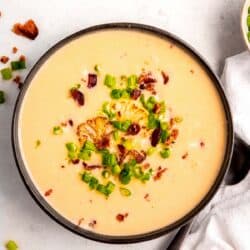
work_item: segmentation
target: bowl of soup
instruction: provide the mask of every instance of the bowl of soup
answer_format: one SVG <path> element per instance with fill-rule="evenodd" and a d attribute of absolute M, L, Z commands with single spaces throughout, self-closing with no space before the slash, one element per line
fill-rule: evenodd
<path fill-rule="evenodd" d="M 27 77 L 23 88 L 17 100 L 12 127 L 13 149 L 17 165 L 24 183 L 39 206 L 51 217 L 60 224 L 75 233 L 94 240 L 113 243 L 129 243 L 152 239 L 175 230 L 189 221 L 210 201 L 222 181 L 231 157 L 233 141 L 232 121 L 228 103 L 218 79 L 201 57 L 192 48 L 175 36 L 157 28 L 140 24 L 124 23 L 115 23 L 96 26 L 83 30 L 64 39 L 53 47 L 40 58 Z"/>

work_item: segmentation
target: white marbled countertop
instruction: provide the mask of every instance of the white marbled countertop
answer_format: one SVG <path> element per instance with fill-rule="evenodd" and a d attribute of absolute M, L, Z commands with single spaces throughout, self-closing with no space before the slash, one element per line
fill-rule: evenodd
<path fill-rule="evenodd" d="M 16 45 L 22 54 L 26 55 L 28 59 L 28 69 L 24 73 L 24 77 L 30 68 L 45 51 L 56 42 L 68 35 L 89 26 L 102 23 L 119 21 L 144 23 L 165 29 L 181 37 L 198 50 L 207 60 L 216 73 L 220 74 L 226 57 L 236 54 L 244 50 L 244 46 L 240 32 L 240 11 L 243 0 L 159 0 L 128 0 L 124 1 L 118 0 L 70 0 L 0 0 L 0 10 L 2 14 L 0 21 L 0 55 L 11 55 L 11 48 Z M 21 250 L 72 250 L 76 249 L 93 250 L 133 249 L 156 250 L 165 250 L 165 237 L 152 241 L 130 245 L 111 245 L 94 242 L 80 237 L 68 231 L 49 218 L 35 203 L 24 186 L 18 173 L 13 157 L 10 138 L 11 128 L 11 119 L 14 105 L 18 90 L 14 84 L 5 83 L 0 80 L 0 89 L 5 91 L 7 95 L 7 102 L 0 106 L 0 249 L 4 249 L 4 242 L 9 239 L 15 239 L 18 243 Z M 18 21 L 22 22 L 32 17 L 38 24 L 40 31 L 39 37 L 33 42 L 15 35 L 10 31 L 13 24 Z"/>

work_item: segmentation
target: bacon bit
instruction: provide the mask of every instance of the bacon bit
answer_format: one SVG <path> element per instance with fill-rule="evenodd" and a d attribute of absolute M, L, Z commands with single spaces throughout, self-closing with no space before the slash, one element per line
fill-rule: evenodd
<path fill-rule="evenodd" d="M 144 199 L 149 202 L 150 200 L 149 194 L 147 194 L 149 193 L 145 194 Z"/>
<path fill-rule="evenodd" d="M 155 129 L 154 130 L 151 136 L 151 145 L 154 147 L 157 145 L 160 139 L 161 132 L 161 128 L 160 127 Z"/>
<path fill-rule="evenodd" d="M 94 228 L 96 226 L 97 222 L 96 220 L 92 220 L 88 225 L 90 226 L 88 227 Z"/>
<path fill-rule="evenodd" d="M 139 152 L 136 150 L 131 150 L 130 149 L 129 154 L 132 155 L 134 159 L 135 159 L 137 163 L 141 163 L 145 160 L 147 155 L 146 156 L 146 152 L 142 150 Z"/>
<path fill-rule="evenodd" d="M 158 103 L 157 102 L 154 106 L 152 111 L 154 112 L 152 113 L 158 114 L 161 110 L 161 105 Z"/>
<path fill-rule="evenodd" d="M 151 72 L 146 72 L 148 73 L 142 73 L 139 77 L 138 82 L 139 84 L 148 83 L 154 83 L 156 82 L 156 78 L 153 76 Z"/>
<path fill-rule="evenodd" d="M 19 58 L 20 61 L 26 61 L 26 57 L 23 55 L 22 54 Z"/>
<path fill-rule="evenodd" d="M 82 163 L 83 167 L 85 168 L 87 165 L 87 163 L 83 162 Z"/>
<path fill-rule="evenodd" d="M 79 164 L 80 160 L 79 162 L 79 159 L 75 159 L 70 161 L 74 164 Z"/>
<path fill-rule="evenodd" d="M 0 59 L 1 62 L 5 64 L 9 61 L 9 57 L 5 56 L 2 56 Z"/>
<path fill-rule="evenodd" d="M 162 71 L 161 70 L 161 74 L 163 78 L 163 83 L 166 84 L 167 84 L 169 80 L 169 76 L 166 72 Z"/>
<path fill-rule="evenodd" d="M 124 145 L 120 144 L 117 145 L 119 152 L 119 164 L 123 164 L 122 163 L 124 160 L 127 154 L 127 151 Z"/>
<path fill-rule="evenodd" d="M 204 141 L 200 141 L 200 146 L 201 148 L 205 147 L 205 142 Z"/>
<path fill-rule="evenodd" d="M 194 74 L 194 70 L 192 69 L 191 68 L 190 73 Z"/>
<path fill-rule="evenodd" d="M 163 169 L 160 167 L 159 166 L 156 174 L 153 178 L 155 182 L 156 181 L 159 180 L 162 176 L 162 175 L 167 169 L 168 168 L 163 168 Z"/>
<path fill-rule="evenodd" d="M 17 53 L 18 49 L 17 47 L 13 47 L 12 50 L 13 55 L 14 54 Z"/>
<path fill-rule="evenodd" d="M 85 163 L 87 165 L 84 165 L 84 169 L 89 170 L 99 169 L 103 167 L 100 165 L 88 165 Z"/>
<path fill-rule="evenodd" d="M 17 75 L 13 80 L 13 82 L 14 82 L 19 85 L 21 81 L 21 77 Z"/>
<path fill-rule="evenodd" d="M 78 224 L 77 224 L 79 227 L 84 220 L 84 218 L 81 218 L 78 220 Z"/>
<path fill-rule="evenodd" d="M 83 106 L 84 104 L 84 95 L 83 93 L 76 89 L 71 89 L 70 93 L 72 98 L 77 102 L 79 106 Z"/>
<path fill-rule="evenodd" d="M 119 110 L 117 113 L 118 117 L 121 117 L 121 112 Z"/>
<path fill-rule="evenodd" d="M 134 89 L 131 93 L 131 97 L 133 100 L 137 100 L 140 96 L 141 94 L 141 90 L 137 89 Z"/>
<path fill-rule="evenodd" d="M 61 168 L 65 168 L 65 166 L 63 165 L 61 165 Z"/>
<path fill-rule="evenodd" d="M 95 74 L 88 74 L 88 81 L 87 86 L 88 88 L 92 88 L 96 86 L 97 82 L 97 75 Z"/>
<path fill-rule="evenodd" d="M 148 169 L 150 166 L 150 164 L 148 163 L 146 163 L 142 165 L 143 169 Z"/>
<path fill-rule="evenodd" d="M 186 159 L 188 156 L 188 152 L 186 152 L 183 156 L 182 154 L 182 159 Z"/>
<path fill-rule="evenodd" d="M 32 40 L 34 40 L 37 36 L 39 33 L 39 32 L 38 28 L 35 23 L 32 19 L 30 19 L 23 24 L 19 23 L 14 24 L 12 30 L 16 35 L 20 35 Z"/>
<path fill-rule="evenodd" d="M 119 213 L 118 215 L 117 213 L 116 220 L 120 222 L 124 221 L 124 220 L 128 215 L 128 213 L 122 214 Z"/>
<path fill-rule="evenodd" d="M 48 189 L 50 190 L 47 190 L 44 194 L 46 197 L 51 195 L 53 191 L 53 189 Z"/>
<path fill-rule="evenodd" d="M 110 144 L 110 139 L 107 137 L 103 137 L 103 138 L 95 143 L 95 145 L 99 150 L 107 148 Z"/>
<path fill-rule="evenodd" d="M 176 140 L 179 134 L 179 130 L 177 129 L 173 129 L 171 133 L 171 135 L 174 139 L 175 140 Z"/>
<path fill-rule="evenodd" d="M 171 118 L 169 123 L 170 127 L 174 127 L 172 126 L 176 123 L 175 122 L 174 118 Z"/>
<path fill-rule="evenodd" d="M 127 131 L 127 135 L 137 135 L 140 131 L 140 125 L 136 123 L 132 123 L 129 127 Z"/>
<path fill-rule="evenodd" d="M 70 126 L 73 126 L 74 124 L 72 119 L 69 119 L 68 122 Z"/>

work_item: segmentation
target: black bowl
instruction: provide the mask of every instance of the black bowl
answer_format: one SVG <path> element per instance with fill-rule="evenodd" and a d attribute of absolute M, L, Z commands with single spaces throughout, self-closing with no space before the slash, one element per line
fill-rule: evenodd
<path fill-rule="evenodd" d="M 232 154 L 233 148 L 234 137 L 232 119 L 230 109 L 223 89 L 219 80 L 205 61 L 195 50 L 184 41 L 165 31 L 154 27 L 141 24 L 131 23 L 111 23 L 94 26 L 80 31 L 60 41 L 50 49 L 39 59 L 26 78 L 25 83 L 17 99 L 12 122 L 12 145 L 17 166 L 24 183 L 33 198 L 40 207 L 54 220 L 69 230 L 84 237 L 94 240 L 109 243 L 131 243 L 150 240 L 174 231 L 188 222 L 204 208 L 213 197 L 218 189 L 223 180 L 225 174 L 229 166 Z M 223 162 L 217 177 L 209 191 L 199 204 L 187 214 L 175 222 L 162 228 L 149 232 L 141 234 L 125 236 L 113 236 L 101 234 L 86 230 L 77 226 L 65 218 L 51 207 L 47 201 L 41 195 L 31 179 L 25 166 L 21 153 L 18 135 L 18 121 L 20 113 L 20 109 L 24 97 L 34 76 L 38 70 L 49 57 L 57 50 L 69 42 L 83 35 L 93 32 L 108 29 L 136 30 L 152 34 L 159 37 L 172 40 L 176 44 L 182 47 L 192 55 L 204 68 L 212 80 L 217 90 L 223 104 L 227 123 L 227 143 Z"/>

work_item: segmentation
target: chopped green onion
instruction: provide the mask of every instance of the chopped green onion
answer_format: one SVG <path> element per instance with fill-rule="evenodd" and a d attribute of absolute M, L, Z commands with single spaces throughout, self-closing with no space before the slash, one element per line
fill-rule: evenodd
<path fill-rule="evenodd" d="M 104 82 L 104 86 L 105 85 L 110 88 L 115 88 L 116 84 L 116 80 L 115 77 L 108 74 L 105 76 Z"/>
<path fill-rule="evenodd" d="M 110 120 L 111 120 L 115 117 L 115 113 L 114 113 L 109 110 L 108 109 L 108 104 L 110 103 L 106 102 L 105 102 L 102 107 L 102 112 L 107 115 Z"/>
<path fill-rule="evenodd" d="M 13 71 L 16 70 L 21 70 L 26 68 L 26 64 L 24 60 L 19 60 L 21 61 L 12 61 L 11 64 L 11 68 Z"/>
<path fill-rule="evenodd" d="M 87 149 L 82 148 L 78 154 L 78 158 L 84 161 L 90 160 L 91 156 L 91 151 L 89 150 L 85 150 Z"/>
<path fill-rule="evenodd" d="M 112 154 L 108 152 L 107 153 L 103 153 L 102 158 L 102 164 L 105 166 L 113 167 L 113 166 L 117 165 L 117 161 L 116 156 L 115 154 Z"/>
<path fill-rule="evenodd" d="M 103 172 L 102 170 L 102 174 L 103 178 L 108 179 L 110 176 L 110 172 L 108 170 L 104 170 Z"/>
<path fill-rule="evenodd" d="M 149 97 L 147 101 L 145 101 L 145 99 L 144 95 L 141 95 L 140 100 L 140 101 L 145 109 L 149 111 L 150 112 L 152 112 L 153 109 L 156 103 L 157 103 L 155 97 L 151 96 Z"/>
<path fill-rule="evenodd" d="M 248 40 L 250 43 L 250 32 L 249 30 L 247 34 Z"/>
<path fill-rule="evenodd" d="M 101 67 L 100 69 L 100 65 L 96 64 L 94 67 L 94 70 L 98 73 L 100 73 Z"/>
<path fill-rule="evenodd" d="M 161 136 L 161 142 L 164 143 L 170 135 L 168 130 L 162 130 L 161 133 L 160 138 Z"/>
<path fill-rule="evenodd" d="M 119 137 L 119 133 L 118 130 L 114 130 L 113 133 L 113 137 L 115 141 L 118 141 Z"/>
<path fill-rule="evenodd" d="M 150 180 L 150 178 L 152 175 L 152 169 L 149 169 L 149 171 L 143 174 L 144 175 L 140 178 L 142 182 L 146 182 L 146 181 Z"/>
<path fill-rule="evenodd" d="M 165 159 L 165 158 L 169 158 L 171 153 L 171 152 L 169 148 L 165 148 L 167 149 L 164 149 L 161 151 L 160 152 L 161 157 Z"/>
<path fill-rule="evenodd" d="M 110 94 L 111 98 L 116 99 L 120 99 L 122 96 L 122 90 L 118 89 L 113 89 Z"/>
<path fill-rule="evenodd" d="M 3 104 L 5 101 L 5 95 L 4 91 L 1 91 L 0 89 L 0 104 Z"/>
<path fill-rule="evenodd" d="M 162 130 L 167 130 L 169 126 L 167 122 L 160 121 L 160 126 Z"/>
<path fill-rule="evenodd" d="M 73 152 L 77 152 L 78 148 L 76 144 L 71 142 L 67 143 L 66 142 L 66 147 L 68 151 Z"/>
<path fill-rule="evenodd" d="M 82 175 L 82 181 L 86 182 L 84 183 L 89 183 L 92 177 L 91 177 L 90 173 L 86 172 L 85 171 Z"/>
<path fill-rule="evenodd" d="M 122 131 L 125 132 L 127 131 L 132 122 L 130 120 L 127 120 L 123 121 L 113 121 L 113 123 L 112 123 L 115 128 L 117 128 L 117 129 Z"/>
<path fill-rule="evenodd" d="M 18 246 L 15 241 L 11 240 L 10 240 L 5 244 L 6 250 L 18 250 Z"/>
<path fill-rule="evenodd" d="M 126 99 L 130 98 L 130 94 L 129 89 L 122 89 L 121 93 L 121 97 Z"/>
<path fill-rule="evenodd" d="M 127 82 L 127 88 L 134 89 L 137 87 L 138 79 L 137 81 L 137 76 L 136 75 L 132 75 L 128 77 Z"/>
<path fill-rule="evenodd" d="M 1 73 L 3 80 L 10 80 L 12 77 L 12 72 L 11 68 L 5 68 L 1 70 Z"/>
<path fill-rule="evenodd" d="M 84 150 L 96 151 L 96 147 L 95 147 L 94 143 L 88 140 L 85 142 L 83 149 L 84 147 Z"/>
<path fill-rule="evenodd" d="M 116 165 L 112 167 L 112 172 L 114 175 L 118 175 L 121 171 L 121 169 L 119 165 Z"/>
<path fill-rule="evenodd" d="M 53 129 L 53 134 L 55 135 L 59 135 L 63 134 L 63 129 L 59 126 L 55 126 Z"/>
<path fill-rule="evenodd" d="M 148 122 L 147 126 L 149 129 L 153 129 L 158 127 L 159 125 L 159 121 L 155 116 L 154 114 L 150 113 L 148 116 Z"/>
<path fill-rule="evenodd" d="M 126 185 L 127 184 L 131 181 L 132 174 L 130 169 L 125 167 L 120 173 L 119 178 L 122 184 Z"/>
<path fill-rule="evenodd" d="M 121 195 L 122 195 L 127 197 L 131 195 L 131 191 L 130 190 L 126 188 L 120 187 L 120 190 L 119 188 Z"/>
<path fill-rule="evenodd" d="M 108 193 L 105 185 L 101 184 L 98 184 L 96 190 L 105 195 L 106 196 L 108 196 Z"/>
<path fill-rule="evenodd" d="M 114 191 L 115 185 L 115 184 L 110 181 L 106 184 L 105 188 L 106 186 L 106 190 L 108 195 L 112 193 Z"/>
<path fill-rule="evenodd" d="M 143 172 L 141 168 L 141 167 L 136 166 L 133 170 L 133 174 L 135 178 L 141 178 L 143 176 Z"/>
<path fill-rule="evenodd" d="M 247 26 L 250 27 L 250 15 L 248 15 L 247 18 Z"/>
<path fill-rule="evenodd" d="M 89 183 L 89 188 L 92 189 L 96 189 L 99 182 L 98 179 L 92 176 L 91 179 L 90 178 L 88 185 Z"/>
<path fill-rule="evenodd" d="M 148 149 L 147 152 L 148 157 L 149 156 L 153 154 L 156 150 L 156 148 L 154 147 L 152 147 Z"/>
<path fill-rule="evenodd" d="M 36 148 L 37 148 L 41 145 L 41 141 L 40 140 L 36 140 L 35 147 Z"/>

